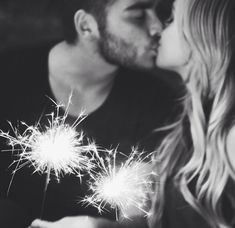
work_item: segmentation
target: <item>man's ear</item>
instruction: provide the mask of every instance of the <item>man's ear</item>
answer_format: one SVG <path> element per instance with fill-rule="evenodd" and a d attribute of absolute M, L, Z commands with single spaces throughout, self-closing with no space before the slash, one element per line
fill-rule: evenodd
<path fill-rule="evenodd" d="M 98 30 L 98 26 L 97 22 L 94 17 L 90 14 L 86 12 L 83 10 L 79 10 L 75 13 L 74 18 L 74 20 L 75 28 L 77 32 L 79 37 L 92 37 L 96 36 L 96 38 L 99 34 Z"/>

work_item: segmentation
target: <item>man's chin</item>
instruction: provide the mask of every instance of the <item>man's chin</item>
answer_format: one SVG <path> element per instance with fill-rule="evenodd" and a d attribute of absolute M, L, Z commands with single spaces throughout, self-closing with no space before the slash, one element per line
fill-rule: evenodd
<path fill-rule="evenodd" d="M 161 59 L 161 58 L 158 57 L 160 56 L 156 57 L 155 61 L 155 65 L 157 68 L 161 68 L 165 69 L 165 67 L 166 67 L 164 63 Z"/>

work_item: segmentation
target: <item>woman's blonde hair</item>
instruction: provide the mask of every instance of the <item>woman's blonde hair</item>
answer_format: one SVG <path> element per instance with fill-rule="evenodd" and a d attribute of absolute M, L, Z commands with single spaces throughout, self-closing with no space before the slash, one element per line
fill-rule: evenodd
<path fill-rule="evenodd" d="M 235 166 L 230 161 L 227 150 L 227 137 L 231 129 L 235 123 L 235 29 L 235 0 L 176 0 L 181 2 L 184 14 L 179 15 L 182 24 L 181 29 L 186 41 L 191 49 L 192 53 L 191 58 L 188 64 L 188 76 L 185 82 L 186 88 L 186 93 L 181 103 L 182 107 L 182 111 L 176 122 L 166 128 L 171 132 L 165 138 L 155 154 L 155 164 L 160 176 L 160 184 L 156 186 L 156 193 L 153 199 L 152 211 L 153 215 L 150 219 L 150 226 L 160 222 L 164 205 L 165 182 L 170 178 L 173 179 L 186 201 L 204 217 L 213 228 L 231 227 L 231 221 L 226 221 L 222 209 L 222 197 L 228 197 L 233 204 L 235 200 L 235 192 L 227 191 L 228 185 L 235 180 Z M 192 192 L 189 188 L 189 184 L 195 182 L 195 188 Z"/>

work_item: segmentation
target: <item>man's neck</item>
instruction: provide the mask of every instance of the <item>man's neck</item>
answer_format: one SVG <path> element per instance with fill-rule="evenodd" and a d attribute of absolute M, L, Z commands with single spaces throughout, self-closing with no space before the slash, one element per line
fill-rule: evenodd
<path fill-rule="evenodd" d="M 114 78 L 117 72 L 118 67 L 114 65 L 109 64 L 100 56 L 98 52 L 90 52 L 77 45 L 69 45 L 65 42 L 61 42 L 52 49 L 49 56 L 49 75 L 51 87 L 57 101 L 57 102 L 67 104 L 69 96 L 73 93 L 72 99 L 71 114 L 76 115 L 82 110 L 84 110 L 88 113 L 95 111 L 104 101 L 108 96 L 112 87 Z"/>
<path fill-rule="evenodd" d="M 63 82 L 72 86 L 76 86 L 89 87 L 95 85 L 109 84 L 109 81 L 112 80 L 117 71 L 118 67 L 114 65 L 107 63 L 100 55 L 97 51 L 90 51 L 78 45 L 70 45 L 65 42 L 61 42 L 52 49 L 50 55 L 49 64 L 50 62 L 51 75 L 56 77 L 60 80 L 65 81 Z"/>

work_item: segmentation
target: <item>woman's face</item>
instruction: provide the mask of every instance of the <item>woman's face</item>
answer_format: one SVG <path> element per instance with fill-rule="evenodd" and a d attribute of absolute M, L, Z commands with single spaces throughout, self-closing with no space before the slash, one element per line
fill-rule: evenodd
<path fill-rule="evenodd" d="M 182 17 L 183 11 L 183 4 L 182 6 L 184 0 L 175 0 L 175 2 L 172 11 L 172 16 L 168 21 L 166 27 L 163 31 L 161 36 L 160 45 L 158 51 L 158 56 L 156 61 L 156 65 L 161 68 L 162 68 L 175 71 L 179 73 L 181 73 L 182 69 L 186 66 L 190 57 L 191 53 L 190 49 L 187 42 L 186 41 L 183 34 L 182 29 L 180 29 L 181 24 L 180 19 Z"/>

